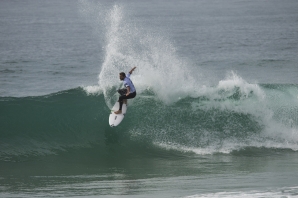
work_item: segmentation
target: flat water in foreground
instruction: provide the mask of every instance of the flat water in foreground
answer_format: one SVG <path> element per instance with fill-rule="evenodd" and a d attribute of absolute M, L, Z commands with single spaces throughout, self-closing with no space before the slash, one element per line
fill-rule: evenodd
<path fill-rule="evenodd" d="M 286 150 L 254 149 L 246 149 L 228 154 L 218 154 L 199 156 L 188 153 L 170 153 L 164 152 L 162 157 L 148 151 L 148 157 L 137 157 L 132 153 L 126 159 L 120 160 L 112 156 L 103 162 L 97 157 L 95 150 L 92 156 L 76 156 L 74 151 L 60 155 L 40 157 L 38 161 L 27 161 L 15 163 L 9 162 L 1 162 L 0 197 L 7 197 L 94 197 L 98 196 L 103 197 L 183 197 L 191 196 L 200 197 L 290 197 L 298 194 L 298 159 L 297 153 Z"/>

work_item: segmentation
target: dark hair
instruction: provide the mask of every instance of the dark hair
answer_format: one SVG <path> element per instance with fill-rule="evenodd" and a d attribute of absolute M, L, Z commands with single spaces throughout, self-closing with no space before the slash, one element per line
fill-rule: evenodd
<path fill-rule="evenodd" d="M 126 77 L 126 74 L 123 72 L 121 72 L 120 75 L 124 77 Z"/>

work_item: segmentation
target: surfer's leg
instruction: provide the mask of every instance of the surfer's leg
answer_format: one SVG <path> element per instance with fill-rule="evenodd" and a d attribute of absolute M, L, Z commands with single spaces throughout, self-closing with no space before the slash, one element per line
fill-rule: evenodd
<path fill-rule="evenodd" d="M 127 99 L 130 99 L 135 97 L 136 96 L 136 92 L 132 93 L 131 92 L 128 96 L 124 95 L 122 95 L 118 98 L 120 99 L 118 100 L 120 105 L 119 106 L 119 110 L 113 113 L 118 114 L 122 113 L 122 111 L 123 101 L 126 105 L 127 103 Z"/>
<path fill-rule="evenodd" d="M 122 113 L 123 99 L 123 97 L 126 95 L 121 95 L 119 98 L 118 103 L 119 101 L 119 110 L 114 112 L 116 114 L 121 114 Z"/>
<path fill-rule="evenodd" d="M 119 102 L 120 106 L 119 110 L 122 110 L 123 103 L 126 104 L 127 104 L 127 99 L 130 99 L 135 97 L 136 95 L 135 91 L 134 93 L 130 93 L 128 96 L 124 95 L 121 95 L 119 98 Z"/>
<path fill-rule="evenodd" d="M 117 114 L 121 114 L 122 112 L 123 101 L 127 99 L 125 98 L 129 97 L 125 95 L 121 95 L 119 98 L 118 103 L 119 101 L 119 110 L 113 113 Z"/>
<path fill-rule="evenodd" d="M 122 110 L 123 102 L 124 98 L 125 100 L 126 95 L 121 95 L 119 98 L 119 105 L 120 103 L 119 108 L 120 112 Z"/>
<path fill-rule="evenodd" d="M 132 93 L 128 94 L 130 95 L 124 97 L 123 99 L 123 103 L 126 104 L 127 104 L 127 99 L 131 99 L 135 97 L 136 96 L 136 92 Z"/>

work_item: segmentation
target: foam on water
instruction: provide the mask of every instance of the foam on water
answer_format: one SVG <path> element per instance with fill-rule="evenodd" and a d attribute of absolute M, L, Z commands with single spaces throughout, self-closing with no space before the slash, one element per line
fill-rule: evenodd
<path fill-rule="evenodd" d="M 201 92 L 201 97 L 191 102 L 191 115 L 185 106 L 181 107 L 176 103 L 178 112 L 185 115 L 185 119 L 197 118 L 197 121 L 188 122 L 181 126 L 177 123 L 172 122 L 164 123 L 163 127 L 153 129 L 147 126 L 141 129 L 140 134 L 146 134 L 152 138 L 155 145 L 168 150 L 177 150 L 185 152 L 193 152 L 199 154 L 228 153 L 248 147 L 285 149 L 298 150 L 298 135 L 296 106 L 298 105 L 296 100 L 297 88 L 289 86 L 279 91 L 271 93 L 271 90 L 265 87 L 248 83 L 232 71 L 226 79 L 219 82 L 217 86 L 213 87 L 206 87 L 205 92 Z M 184 117 L 178 116 L 174 112 L 172 116 L 174 120 L 180 120 Z M 159 115 L 165 114 L 166 109 L 155 112 Z M 213 125 L 223 125 L 217 128 L 207 124 L 209 121 Z M 167 109 L 176 108 L 174 106 Z M 133 130 L 132 135 L 136 134 Z M 155 126 L 159 125 L 158 121 Z"/>
<path fill-rule="evenodd" d="M 102 93 L 101 87 L 97 85 L 93 85 L 95 86 L 88 86 L 82 87 L 83 89 L 87 94 L 88 95 L 98 95 Z"/>
<path fill-rule="evenodd" d="M 185 198 L 232 198 L 236 197 L 247 198 L 260 198 L 258 197 L 267 198 L 279 198 L 294 197 L 296 196 L 298 191 L 298 187 L 287 187 L 283 188 L 270 190 L 259 191 L 255 190 L 244 192 L 246 191 L 230 192 L 224 192 L 210 193 L 202 194 L 187 196 Z"/>

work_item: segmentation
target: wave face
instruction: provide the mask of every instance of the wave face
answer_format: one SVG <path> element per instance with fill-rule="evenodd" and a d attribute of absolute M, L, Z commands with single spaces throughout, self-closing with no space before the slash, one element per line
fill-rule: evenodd
<path fill-rule="evenodd" d="M 125 9 L 118 5 L 107 8 L 93 2 L 80 0 L 81 13 L 91 24 L 96 35 L 104 35 L 105 47 L 105 54 L 99 75 L 98 85 L 68 90 L 43 96 L 15 98 L 11 97 L 0 97 L 0 104 L 1 129 L 0 134 L 0 160 L 17 160 L 21 156 L 36 156 L 54 154 L 75 149 L 79 149 L 84 156 L 83 148 L 93 148 L 98 151 L 96 155 L 109 158 L 117 147 L 120 159 L 128 153 L 133 155 L 144 156 L 152 151 L 156 154 L 172 152 L 189 152 L 197 154 L 231 153 L 251 148 L 286 149 L 298 151 L 298 119 L 297 115 L 298 91 L 297 85 L 263 84 L 250 84 L 234 72 L 230 72 L 226 78 L 211 86 L 208 79 L 212 79 L 212 75 L 209 76 L 200 71 L 200 67 L 194 67 L 191 62 L 180 58 L 175 47 L 165 36 L 149 30 L 125 16 Z M 117 75 L 121 71 L 128 71 L 134 66 L 138 67 L 131 77 L 137 90 L 137 97 L 129 102 L 128 112 L 123 122 L 117 128 L 110 128 L 108 124 L 110 109 L 117 99 L 116 90 L 121 86 Z M 99 30 L 106 33 L 97 34 Z"/>
<path fill-rule="evenodd" d="M 121 152 L 145 157 L 148 153 L 177 152 L 181 153 L 189 152 L 199 154 L 230 153 L 251 148 L 282 149 L 298 150 L 298 139 L 297 130 L 298 126 L 297 107 L 298 85 L 259 85 L 246 83 L 240 78 L 235 75 L 230 78 L 222 81 L 215 87 L 206 88 L 206 92 L 196 97 L 188 96 L 170 104 L 163 102 L 153 90 L 147 90 L 139 94 L 136 98 L 129 101 L 128 113 L 123 121 L 118 127 L 112 128 L 108 125 L 109 108 L 107 107 L 104 95 L 100 93 L 96 94 L 90 94 L 90 88 L 78 88 L 44 96 L 18 98 L 2 97 L 0 101 L 1 132 L 0 137 L 0 154 L 1 160 L 13 160 L 17 157 L 21 156 L 25 157 L 55 154 L 73 149 L 96 148 L 98 155 L 107 156 L 111 155 L 111 147 L 120 147 L 125 150 Z"/>
<path fill-rule="evenodd" d="M 297 112 L 298 96 L 298 85 L 262 84 L 252 84 L 247 82 L 234 72 L 230 72 L 226 78 L 211 86 L 208 80 L 213 77 L 200 72 L 200 67 L 194 67 L 190 62 L 180 58 L 177 54 L 174 45 L 164 36 L 145 29 L 140 24 L 134 23 L 125 16 L 125 11 L 120 5 L 115 5 L 111 8 L 105 8 L 93 2 L 80 0 L 81 12 L 93 26 L 95 32 L 100 31 L 105 32 L 105 54 L 99 75 L 98 85 L 61 91 L 50 95 L 18 98 L 8 97 L 0 97 L 0 160 L 17 160 L 21 157 L 48 155 L 77 149 L 85 156 L 84 148 L 92 148 L 97 151 L 96 155 L 109 158 L 114 155 L 117 149 L 119 159 L 131 154 L 145 157 L 150 152 L 161 155 L 173 152 L 202 154 L 225 153 L 231 153 L 248 149 L 249 152 L 254 152 L 256 148 L 298 150 L 298 116 Z M 129 101 L 128 112 L 124 120 L 118 127 L 112 128 L 107 124 L 110 109 L 117 99 L 116 89 L 121 85 L 118 78 L 119 71 L 128 71 L 133 66 L 138 66 L 136 70 L 131 77 L 137 89 L 137 97 Z"/>
<path fill-rule="evenodd" d="M 56 150 L 63 150 L 63 148 L 79 146 L 86 146 L 97 135 L 98 129 L 103 127 L 102 122 L 97 122 L 104 109 L 97 109 L 104 106 L 98 98 L 92 96 L 88 96 L 80 89 L 74 89 L 44 96 L 17 98 L 6 97 L 1 99 L 1 135 L 1 156 L 37 155 L 52 154 Z"/>

